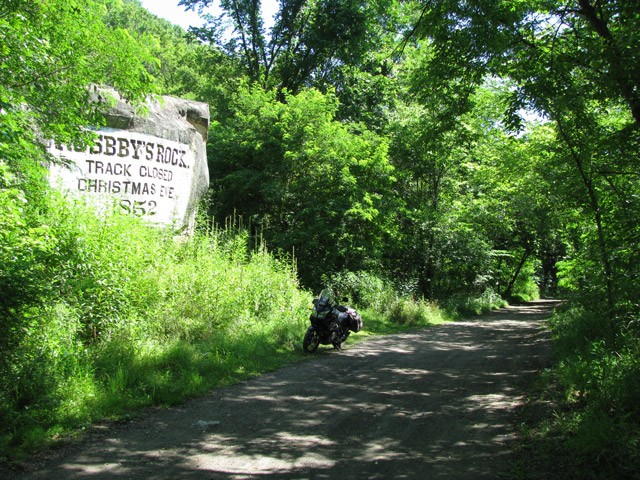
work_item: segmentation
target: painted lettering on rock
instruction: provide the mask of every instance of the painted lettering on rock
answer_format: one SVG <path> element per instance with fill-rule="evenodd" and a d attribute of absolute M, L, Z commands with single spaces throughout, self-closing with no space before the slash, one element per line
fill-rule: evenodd
<path fill-rule="evenodd" d="M 83 195 L 90 195 L 101 200 L 118 201 L 122 211 L 128 214 L 143 216 L 156 223 L 171 224 L 175 217 L 183 215 L 188 207 L 195 155 L 186 144 L 159 138 L 153 136 L 124 130 L 118 132 L 109 129 L 97 131 L 95 142 L 85 149 L 70 148 L 63 145 L 50 144 L 46 147 L 54 156 L 61 157 L 71 161 L 74 166 L 70 169 L 57 165 L 51 165 L 50 176 L 52 184 Z"/>

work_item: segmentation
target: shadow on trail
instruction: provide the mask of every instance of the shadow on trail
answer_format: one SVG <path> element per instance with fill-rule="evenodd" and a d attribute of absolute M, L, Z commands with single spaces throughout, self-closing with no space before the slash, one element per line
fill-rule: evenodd
<path fill-rule="evenodd" d="M 207 398 L 192 401 L 181 407 L 149 414 L 146 418 L 103 433 L 77 447 L 69 448 L 62 457 L 24 478 L 50 478 L 241 479 L 257 478 L 284 479 L 330 479 L 503 478 L 509 466 L 515 407 L 521 399 L 521 386 L 528 376 L 545 366 L 551 353 L 542 322 L 556 303 L 542 301 L 506 309 L 481 317 L 409 333 L 377 338 L 340 353 L 325 350 L 315 359 L 230 387 L 216 390 Z"/>

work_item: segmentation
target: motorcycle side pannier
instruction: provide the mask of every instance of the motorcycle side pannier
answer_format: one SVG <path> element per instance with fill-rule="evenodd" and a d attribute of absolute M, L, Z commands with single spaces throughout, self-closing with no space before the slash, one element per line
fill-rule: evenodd
<path fill-rule="evenodd" d="M 347 308 L 348 322 L 349 329 L 353 332 L 359 332 L 363 326 L 363 322 L 361 317 L 356 310 L 351 308 Z"/>

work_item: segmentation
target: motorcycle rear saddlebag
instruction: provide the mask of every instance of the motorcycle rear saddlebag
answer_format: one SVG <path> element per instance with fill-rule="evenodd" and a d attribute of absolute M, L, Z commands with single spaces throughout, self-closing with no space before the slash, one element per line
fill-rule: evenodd
<path fill-rule="evenodd" d="M 363 322 L 361 317 L 356 310 L 351 308 L 347 308 L 348 321 L 348 325 L 349 329 L 353 332 L 359 332 L 363 326 Z"/>

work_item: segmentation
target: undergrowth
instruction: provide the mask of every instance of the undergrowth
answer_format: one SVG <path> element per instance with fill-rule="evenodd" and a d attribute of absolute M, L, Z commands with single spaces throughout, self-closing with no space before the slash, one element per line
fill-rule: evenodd
<path fill-rule="evenodd" d="M 172 232 L 151 227 L 137 219 L 117 214 L 97 215 L 84 205 L 53 195 L 41 213 L 30 212 L 31 225 L 19 222 L 19 211 L 4 224 L 16 230 L 2 237 L 3 272 L 0 281 L 9 286 L 21 282 L 11 305 L 3 304 L 0 398 L 0 460 L 20 461 L 29 452 L 78 433 L 85 426 L 98 420 L 123 418 L 149 405 L 172 405 L 224 385 L 304 359 L 300 345 L 309 317 L 312 294 L 299 286 L 294 262 L 271 255 L 263 245 L 251 245 L 245 230 L 229 228 L 221 229 L 202 221 L 192 237 L 174 238 Z M 455 311 L 424 300 L 398 296 L 392 285 L 366 272 L 339 275 L 332 281 L 362 313 L 366 329 L 354 339 L 436 324 L 456 318 Z M 476 301 L 483 305 L 494 296 L 488 294 Z"/>
<path fill-rule="evenodd" d="M 516 478 L 601 479 L 640 479 L 640 340 L 637 321 L 618 322 L 612 326 L 611 321 L 597 311 L 573 304 L 555 314 L 551 322 L 556 356 L 555 366 L 544 373 L 524 408 L 525 416 L 521 427 L 524 449 L 528 452 L 529 460 L 523 460 L 523 465 L 527 465 Z M 536 405 L 546 405 L 543 414 L 533 414 Z"/>
<path fill-rule="evenodd" d="M 84 206 L 55 196 L 36 232 L 22 225 L 14 225 L 27 240 L 22 240 L 22 256 L 5 259 L 2 282 L 24 278 L 22 302 L 17 301 L 1 315 L 3 332 L 0 395 L 0 447 L 4 455 L 13 457 L 61 437 L 90 422 L 104 418 L 114 418 L 146 405 L 169 405 L 206 392 L 210 388 L 274 368 L 295 358 L 295 347 L 304 329 L 310 295 L 299 287 L 293 264 L 277 259 L 261 247 L 249 249 L 246 232 L 203 227 L 189 238 L 174 239 L 170 232 L 150 227 L 136 219 L 120 215 L 97 216 Z M 3 237 L 3 252 L 8 251 L 10 237 Z M 37 264 L 39 275 L 32 275 Z"/>

